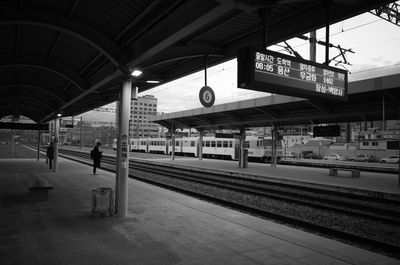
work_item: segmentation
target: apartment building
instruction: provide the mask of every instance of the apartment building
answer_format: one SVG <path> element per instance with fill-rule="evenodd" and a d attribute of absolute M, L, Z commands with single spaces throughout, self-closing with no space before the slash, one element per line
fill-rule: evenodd
<path fill-rule="evenodd" d="M 152 95 L 145 95 L 136 99 L 132 99 L 131 104 L 130 119 L 130 123 L 129 127 L 130 134 L 129 138 L 150 137 L 157 137 L 159 132 L 159 125 L 151 122 L 149 122 L 149 116 L 156 115 L 157 113 L 157 99 Z"/>

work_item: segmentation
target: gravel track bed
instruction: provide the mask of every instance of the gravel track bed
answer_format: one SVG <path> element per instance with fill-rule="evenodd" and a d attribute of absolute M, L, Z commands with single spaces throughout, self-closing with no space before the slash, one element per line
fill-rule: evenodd
<path fill-rule="evenodd" d="M 336 205 L 340 202 L 344 203 L 348 203 L 356 205 L 371 207 L 378 209 L 383 209 L 392 211 L 396 212 L 400 214 L 400 205 L 398 204 L 386 202 L 384 203 L 371 201 L 370 199 L 369 201 L 362 199 L 354 198 L 346 196 L 340 196 L 331 194 L 321 193 L 316 193 L 316 191 L 311 191 L 304 189 L 299 188 L 299 189 L 277 185 L 271 184 L 264 180 L 258 180 L 255 182 L 251 179 L 247 180 L 238 178 L 230 178 L 215 176 L 215 180 L 222 180 L 233 184 L 238 186 L 243 185 L 250 185 L 257 188 L 264 189 L 270 189 L 274 193 L 283 193 L 291 196 L 294 195 L 299 195 L 303 197 L 309 197 L 304 200 L 314 200 L 319 198 L 325 200 L 334 201 Z M 345 207 L 342 208 L 345 209 Z"/>
<path fill-rule="evenodd" d="M 318 209 L 300 204 L 294 203 L 289 203 L 279 200 L 267 198 L 263 196 L 251 195 L 239 192 L 235 192 L 230 190 L 192 182 L 164 176 L 141 172 L 140 177 L 150 180 L 200 194 L 224 200 L 246 206 L 284 216 L 331 228 L 337 230 L 356 235 L 399 246 L 400 246 L 400 226 L 376 221 L 366 218 L 362 218 L 351 216 L 337 212 Z"/>

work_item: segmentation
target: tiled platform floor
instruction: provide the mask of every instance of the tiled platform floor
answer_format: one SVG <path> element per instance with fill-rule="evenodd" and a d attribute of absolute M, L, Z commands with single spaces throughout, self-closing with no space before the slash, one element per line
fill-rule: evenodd
<path fill-rule="evenodd" d="M 114 174 L 100 170 L 98 175 L 91 175 L 91 167 L 66 160 L 60 159 L 58 172 L 50 172 L 42 160 L 38 162 L 34 159 L 0 159 L 0 264 L 49 264 L 53 265 L 62 264 L 68 265 L 83 264 L 155 264 L 185 264 L 189 265 L 218 264 L 248 265 L 257 264 L 380 264 L 400 264 L 400 260 L 394 259 L 305 232 L 205 202 L 180 194 L 129 179 L 129 216 L 125 218 L 112 217 L 100 218 L 90 217 L 91 199 L 91 190 L 95 187 L 114 187 Z M 26 180 L 31 175 L 41 175 L 53 183 L 54 187 L 47 202 L 31 202 Z"/>

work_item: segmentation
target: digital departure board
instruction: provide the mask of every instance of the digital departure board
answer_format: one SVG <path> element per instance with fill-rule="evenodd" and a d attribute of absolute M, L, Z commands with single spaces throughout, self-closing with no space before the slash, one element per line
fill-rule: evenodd
<path fill-rule="evenodd" d="M 261 51 L 248 48 L 244 48 L 239 51 L 238 56 L 238 87 L 252 90 L 308 98 L 314 98 L 318 97 L 347 101 L 347 71 L 322 64 L 267 50 Z"/>

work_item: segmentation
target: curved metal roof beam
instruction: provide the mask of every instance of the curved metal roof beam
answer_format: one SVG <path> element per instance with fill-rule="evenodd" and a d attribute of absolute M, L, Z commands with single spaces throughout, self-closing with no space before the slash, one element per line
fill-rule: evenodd
<path fill-rule="evenodd" d="M 121 50 L 119 46 L 114 43 L 111 39 L 95 29 L 79 21 L 68 19 L 63 15 L 43 10 L 31 9 L 27 10 L 17 9 L 7 9 L 3 12 L 1 12 L 0 21 L 0 26 L 14 24 L 36 26 L 47 28 L 62 32 L 78 39 L 93 47 L 109 59 L 115 66 L 119 66 L 119 61 L 121 54 Z"/>
<path fill-rule="evenodd" d="M 40 121 L 41 117 L 45 115 L 46 114 L 38 109 L 39 108 L 28 106 L 29 105 L 25 105 L 21 107 L 20 108 L 20 115 L 21 115 L 25 116 L 31 119 L 37 123 Z M 12 103 L 8 105 L 2 105 L 0 108 L 0 119 L 6 116 L 13 115 L 13 109 L 14 103 Z"/>
<path fill-rule="evenodd" d="M 61 64 L 57 62 L 49 62 L 44 58 L 40 57 L 28 56 L 21 56 L 17 57 L 4 55 L 0 61 L 0 67 L 19 66 L 24 66 L 44 69 L 50 72 L 52 72 L 62 77 L 75 85 L 79 89 L 84 92 L 88 88 L 88 84 L 87 80 L 82 77 L 78 72 L 71 68 L 65 65 Z"/>
<path fill-rule="evenodd" d="M 45 85 L 42 84 L 38 85 L 34 83 L 26 82 L 28 81 L 24 81 L 22 82 L 19 81 L 11 83 L 0 84 L 0 93 L 3 88 L 10 87 L 18 85 L 20 89 L 19 92 L 19 93 L 24 92 L 21 88 L 25 87 L 29 87 L 43 91 L 47 94 L 52 96 L 56 98 L 63 104 L 67 103 L 66 102 L 66 99 L 63 99 L 63 97 L 65 98 L 68 96 L 61 94 L 63 93 L 57 93 L 52 89 L 48 87 L 46 89 Z"/>
<path fill-rule="evenodd" d="M 0 100 L 0 104 L 3 104 L 9 102 L 17 103 L 21 105 L 22 102 L 24 105 L 34 105 L 39 107 L 37 108 L 41 108 L 45 107 L 51 111 L 55 110 L 56 109 L 55 107 L 50 105 L 44 100 L 29 96 L 17 95 L 16 97 L 15 95 L 13 96 L 1 97 Z"/>

